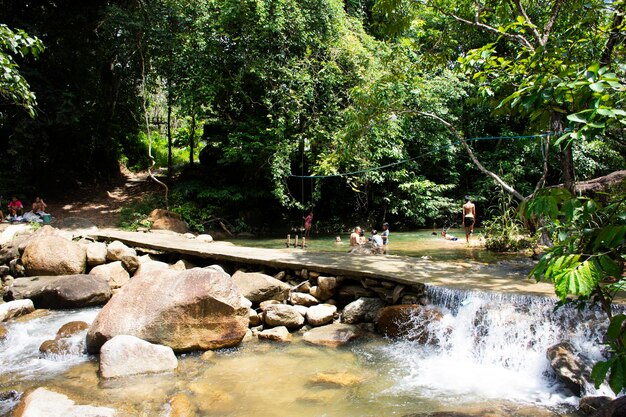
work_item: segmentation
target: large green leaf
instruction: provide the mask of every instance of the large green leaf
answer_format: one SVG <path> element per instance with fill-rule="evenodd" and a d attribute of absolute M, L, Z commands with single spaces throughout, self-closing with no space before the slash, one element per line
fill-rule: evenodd
<path fill-rule="evenodd" d="M 624 374 L 626 366 L 622 357 L 618 357 L 612 363 L 610 368 L 609 385 L 614 393 L 617 395 L 623 389 L 624 385 Z"/>
<path fill-rule="evenodd" d="M 596 389 L 598 389 L 605 380 L 608 372 L 611 366 L 612 362 L 611 360 L 607 361 L 603 361 L 597 362 L 594 366 L 592 370 L 591 377 L 594 383 Z"/>

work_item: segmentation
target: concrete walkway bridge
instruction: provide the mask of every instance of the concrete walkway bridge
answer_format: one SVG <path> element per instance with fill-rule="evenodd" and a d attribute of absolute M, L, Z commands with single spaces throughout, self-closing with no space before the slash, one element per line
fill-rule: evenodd
<path fill-rule="evenodd" d="M 178 234 L 130 232 L 103 229 L 88 234 L 99 241 L 109 241 L 118 240 L 133 247 L 178 254 L 182 257 L 201 258 L 213 263 L 227 262 L 242 265 L 271 267 L 278 270 L 283 269 L 299 270 L 305 268 L 325 275 L 344 276 L 354 278 L 382 279 L 402 284 L 422 284 L 457 289 L 534 295 L 554 297 L 554 289 L 552 284 L 528 279 L 527 274 L 533 265 L 529 262 L 501 262 L 493 264 L 467 260 L 443 261 L 402 256 L 372 255 L 356 255 L 348 253 L 328 252 L 316 252 L 294 248 L 270 249 L 235 246 L 226 242 L 201 242 Z"/>

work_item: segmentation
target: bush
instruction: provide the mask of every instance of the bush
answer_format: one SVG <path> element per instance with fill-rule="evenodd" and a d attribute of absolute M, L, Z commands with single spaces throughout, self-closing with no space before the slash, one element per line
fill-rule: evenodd
<path fill-rule="evenodd" d="M 513 205 L 512 197 L 508 194 L 501 192 L 495 214 L 491 219 L 484 222 L 485 242 L 485 247 L 489 250 L 499 252 L 513 252 L 531 248 L 536 244 L 537 238 L 529 234 L 523 222 L 517 214 L 517 208 Z"/>

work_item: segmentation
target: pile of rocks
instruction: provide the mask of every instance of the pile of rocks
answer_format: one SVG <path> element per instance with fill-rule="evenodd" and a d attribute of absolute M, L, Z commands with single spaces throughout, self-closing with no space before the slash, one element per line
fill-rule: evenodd
<path fill-rule="evenodd" d="M 423 308 L 416 303 L 427 303 L 423 285 L 408 286 L 381 280 L 328 276 L 304 269 L 297 271 L 280 271 L 273 276 L 258 272 L 247 272 L 240 269 L 231 277 L 243 295 L 252 303 L 249 312 L 249 323 L 253 335 L 265 340 L 288 342 L 292 337 L 291 332 L 298 331 L 303 334 L 304 340 L 310 343 L 331 346 L 339 346 L 359 337 L 365 333 L 378 330 L 385 334 L 400 333 L 397 322 L 392 319 L 379 324 L 378 317 L 384 317 L 389 305 L 398 303 L 413 304 L 410 308 L 414 310 Z"/>

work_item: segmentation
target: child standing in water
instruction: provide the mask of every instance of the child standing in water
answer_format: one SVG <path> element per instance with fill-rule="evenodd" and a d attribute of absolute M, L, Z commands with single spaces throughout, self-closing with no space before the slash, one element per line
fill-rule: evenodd
<path fill-rule="evenodd" d="M 310 231 L 312 227 L 313 213 L 313 211 L 310 211 L 310 212 L 306 218 L 304 218 L 305 221 L 304 225 L 305 231 L 304 237 L 308 238 L 310 234 Z"/>
<path fill-rule="evenodd" d="M 383 225 L 383 231 L 381 234 L 383 245 L 388 245 L 389 241 L 389 236 L 390 232 L 389 229 L 389 225 L 386 221 Z"/>

